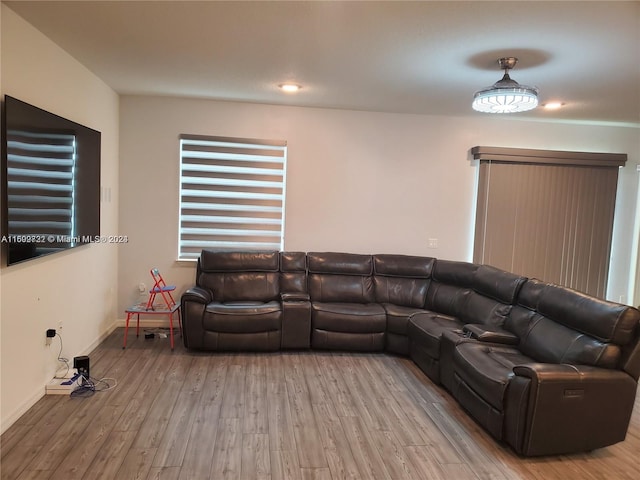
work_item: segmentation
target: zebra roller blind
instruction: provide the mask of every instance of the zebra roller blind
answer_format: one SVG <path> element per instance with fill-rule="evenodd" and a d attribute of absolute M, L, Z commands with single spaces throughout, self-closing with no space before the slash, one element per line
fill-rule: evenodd
<path fill-rule="evenodd" d="M 224 137 L 180 135 L 180 158 L 179 259 L 196 259 L 203 249 L 224 250 L 283 250 L 286 163 L 287 153 L 286 142 Z"/>
<path fill-rule="evenodd" d="M 474 252 L 474 262 L 488 264 L 519 274 L 563 285 L 602 298 L 606 295 L 618 174 L 619 167 L 626 163 L 626 155 L 515 149 L 491 147 L 475 147 L 472 151 L 474 158 L 480 161 Z"/>

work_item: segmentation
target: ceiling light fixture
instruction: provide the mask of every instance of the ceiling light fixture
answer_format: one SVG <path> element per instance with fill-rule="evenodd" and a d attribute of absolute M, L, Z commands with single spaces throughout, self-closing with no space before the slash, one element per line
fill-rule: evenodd
<path fill-rule="evenodd" d="M 498 60 L 500 67 L 505 72 L 503 78 L 491 86 L 478 91 L 474 95 L 472 107 L 476 111 L 488 113 L 506 113 L 523 112 L 536 108 L 538 104 L 538 88 L 522 85 L 510 78 L 508 71 L 516 65 L 518 59 L 514 57 L 505 57 Z"/>
<path fill-rule="evenodd" d="M 282 91 L 289 93 L 294 93 L 298 91 L 302 88 L 300 85 L 292 83 L 283 83 L 285 84 L 280 84 L 279 87 Z"/>

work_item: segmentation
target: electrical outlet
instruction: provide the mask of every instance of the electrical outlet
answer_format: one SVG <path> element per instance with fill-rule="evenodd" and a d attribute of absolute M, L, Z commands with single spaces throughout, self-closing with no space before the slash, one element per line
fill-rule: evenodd
<path fill-rule="evenodd" d="M 432 249 L 438 248 L 438 239 L 436 238 L 429 238 L 428 241 L 428 248 L 434 248 Z"/>
<path fill-rule="evenodd" d="M 62 330 L 63 328 L 63 322 L 60 318 L 60 320 L 59 321 L 58 319 L 57 330 Z"/>
<path fill-rule="evenodd" d="M 51 345 L 52 338 L 55 337 L 56 333 L 56 330 L 54 329 L 47 329 L 46 334 L 46 345 L 49 346 Z"/>
<path fill-rule="evenodd" d="M 141 282 L 138 286 L 138 289 L 140 293 L 145 293 L 146 291 L 146 287 L 145 283 Z"/>

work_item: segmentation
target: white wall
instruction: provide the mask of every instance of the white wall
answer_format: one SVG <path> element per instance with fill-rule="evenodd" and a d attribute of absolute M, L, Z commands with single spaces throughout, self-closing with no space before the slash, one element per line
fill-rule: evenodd
<path fill-rule="evenodd" d="M 287 140 L 289 146 L 286 203 L 285 250 L 415 254 L 471 261 L 476 178 L 476 166 L 468 159 L 469 148 L 478 145 L 567 150 L 629 153 L 628 165 L 621 172 L 614 237 L 609 297 L 616 300 L 628 291 L 637 183 L 636 165 L 640 162 L 639 130 L 633 128 L 533 122 L 495 118 L 480 114 L 464 118 L 390 114 L 262 105 L 160 97 L 123 96 L 120 105 L 120 234 L 128 235 L 131 241 L 120 249 L 118 292 L 119 312 L 138 298 L 137 287 L 140 282 L 149 283 L 149 268 L 160 267 L 166 280 L 182 289 L 194 283 L 194 265 L 176 262 L 179 171 L 179 134 L 184 133 Z M 427 249 L 427 238 L 439 238 L 439 249 Z"/>
<path fill-rule="evenodd" d="M 70 358 L 87 352 L 112 329 L 116 317 L 117 245 L 89 245 L 10 267 L 2 267 L 0 271 L 1 285 L 1 419 L 3 431 L 44 394 L 44 386 L 53 376 L 58 366 L 59 340 L 55 339 L 50 347 L 45 346 L 45 332 L 47 328 L 57 328 L 59 321 L 63 322 L 64 355 Z M 102 132 L 102 156 L 101 181 L 107 200 L 101 204 L 101 231 L 106 234 L 116 232 L 118 222 L 118 97 L 109 87 L 7 7 L 2 4 L 1 33 L 1 64 L 2 92 Z"/>

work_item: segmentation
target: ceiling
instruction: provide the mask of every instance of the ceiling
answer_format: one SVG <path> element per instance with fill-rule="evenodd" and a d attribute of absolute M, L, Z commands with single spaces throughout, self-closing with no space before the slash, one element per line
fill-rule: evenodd
<path fill-rule="evenodd" d="M 510 75 L 518 82 L 539 87 L 541 103 L 557 100 L 566 103 L 561 110 L 552 111 L 540 109 L 511 116 L 542 119 L 625 123 L 640 127 L 640 2 L 594 1 L 543 2 L 539 1 L 294 2 L 134 1 L 5 1 L 8 6 L 77 59 L 120 94 L 184 96 L 222 100 L 417 114 L 448 115 L 486 115 L 471 110 L 472 93 L 501 79 L 497 58 L 516 55 L 520 61 Z M 285 94 L 276 87 L 287 80 L 303 85 L 297 94 Z"/>

